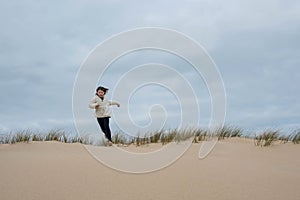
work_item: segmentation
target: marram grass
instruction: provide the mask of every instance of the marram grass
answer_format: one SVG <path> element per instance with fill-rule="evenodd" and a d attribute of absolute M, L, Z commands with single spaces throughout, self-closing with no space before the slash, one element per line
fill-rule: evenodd
<path fill-rule="evenodd" d="M 300 142 L 300 129 L 296 130 L 295 129 L 294 133 L 291 134 L 289 139 L 295 144 L 299 144 Z"/>
<path fill-rule="evenodd" d="M 262 132 L 262 133 L 255 137 L 255 145 L 258 146 L 264 147 L 272 145 L 272 144 L 280 139 L 279 130 L 266 130 Z"/>
<path fill-rule="evenodd" d="M 217 137 L 219 141 L 227 138 L 240 137 L 250 138 L 254 140 L 255 146 L 264 147 L 272 146 L 277 141 L 283 144 L 290 142 L 296 144 L 300 144 L 300 129 L 295 130 L 289 134 L 281 134 L 280 130 L 272 129 L 265 130 L 254 136 L 249 136 L 253 134 L 244 134 L 245 131 L 241 128 L 234 126 L 224 126 L 211 130 L 200 128 L 171 129 L 169 130 L 158 130 L 144 134 L 138 133 L 136 137 L 127 135 L 119 131 L 112 135 L 112 139 L 113 143 L 119 145 L 134 145 L 138 146 L 147 145 L 153 143 L 160 143 L 163 145 L 173 142 L 179 143 L 187 140 L 191 140 L 195 143 L 208 140 L 212 137 Z M 104 139 L 100 140 L 96 140 L 88 134 L 81 136 L 76 136 L 68 134 L 63 130 L 59 129 L 53 129 L 44 133 L 38 132 L 34 132 L 30 130 L 11 132 L 8 134 L 0 134 L 0 144 L 13 144 L 22 142 L 27 143 L 35 141 L 55 141 L 65 143 L 79 143 L 89 145 L 103 146 L 107 144 Z"/>

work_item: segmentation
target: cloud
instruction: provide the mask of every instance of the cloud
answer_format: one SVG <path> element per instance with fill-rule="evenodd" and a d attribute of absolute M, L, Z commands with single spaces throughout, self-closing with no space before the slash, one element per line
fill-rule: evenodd
<path fill-rule="evenodd" d="M 227 116 L 227 123 L 232 123 L 249 128 L 272 126 L 285 127 L 299 127 L 298 116 L 300 109 L 298 102 L 300 96 L 298 91 L 299 79 L 299 66 L 300 40 L 298 36 L 300 28 L 300 3 L 296 1 L 270 0 L 262 2 L 245 0 L 241 1 L 232 0 L 226 1 L 191 0 L 187 1 L 153 1 L 149 2 L 131 1 L 56 1 L 48 2 L 26 1 L 4 1 L 0 3 L 0 88 L 1 92 L 0 107 L 0 129 L 5 131 L 27 127 L 53 128 L 59 126 L 73 127 L 72 120 L 72 96 L 73 84 L 80 65 L 96 45 L 116 33 L 133 28 L 145 26 L 154 26 L 170 28 L 185 33 L 200 43 L 207 49 L 219 68 L 225 84 L 228 99 Z M 186 63 L 180 59 L 162 52 L 149 52 L 129 54 L 112 65 L 103 81 L 108 87 L 113 88 L 120 77 L 132 67 L 151 62 L 163 63 L 174 67 L 195 85 L 199 85 L 199 90 L 195 91 L 200 103 L 199 107 L 206 123 L 210 117 L 210 108 L 209 95 L 202 80 L 194 76 L 194 71 L 187 69 Z M 161 102 L 168 102 L 169 98 L 160 93 L 156 98 Z M 138 108 L 144 108 L 143 101 L 147 106 L 147 98 L 140 98 L 138 102 Z M 168 109 L 170 116 L 174 117 L 172 107 L 177 104 L 173 102 Z M 172 126 L 177 123 L 176 118 L 167 122 Z M 171 78 L 162 73 L 157 76 Z M 91 98 L 94 92 L 94 88 L 90 88 Z M 141 114 L 140 122 L 146 118 Z M 116 127 L 113 121 L 112 126 Z"/>

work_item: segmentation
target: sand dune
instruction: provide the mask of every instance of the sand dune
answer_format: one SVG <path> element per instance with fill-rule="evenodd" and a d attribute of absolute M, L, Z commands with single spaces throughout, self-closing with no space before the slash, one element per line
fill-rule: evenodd
<path fill-rule="evenodd" d="M 218 142 L 211 154 L 203 160 L 198 159 L 199 144 L 193 144 L 189 149 L 180 159 L 170 166 L 156 172 L 144 174 L 129 174 L 116 171 L 105 166 L 91 156 L 83 145 L 77 144 L 66 144 L 55 142 L 36 142 L 27 144 L 23 143 L 11 145 L 0 145 L 0 200 L 13 199 L 127 199 L 129 200 L 142 199 L 223 199 L 273 199 L 289 199 L 293 200 L 300 199 L 300 192 L 299 188 L 300 182 L 300 145 L 288 144 L 280 144 L 265 148 L 255 147 L 252 140 L 236 139 L 229 139 Z M 161 147 L 157 144 L 153 145 L 140 147 L 131 146 L 123 148 L 129 151 L 142 152 Z"/>

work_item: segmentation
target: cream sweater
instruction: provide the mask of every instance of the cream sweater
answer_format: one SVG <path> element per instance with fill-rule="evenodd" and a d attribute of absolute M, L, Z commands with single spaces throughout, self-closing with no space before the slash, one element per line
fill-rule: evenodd
<path fill-rule="evenodd" d="M 103 100 L 98 96 L 96 94 L 91 100 L 89 104 L 89 108 L 94 109 L 95 109 L 95 114 L 94 112 L 95 117 L 100 118 L 107 117 L 111 117 L 111 112 L 109 106 L 114 105 L 118 105 L 118 103 L 116 102 L 110 101 L 105 98 L 105 96 Z M 99 106 L 96 109 L 96 107 L 98 104 Z"/>

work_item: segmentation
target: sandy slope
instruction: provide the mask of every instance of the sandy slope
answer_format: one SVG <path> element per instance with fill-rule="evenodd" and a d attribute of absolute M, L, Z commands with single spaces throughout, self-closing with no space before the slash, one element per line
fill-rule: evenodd
<path fill-rule="evenodd" d="M 65 144 L 53 142 L 41 142 L 26 144 L 0 145 L 0 199 L 104 199 L 194 199 L 273 199 L 300 199 L 300 192 L 299 188 L 300 182 L 300 145 L 286 144 L 277 145 L 266 148 L 255 147 L 252 140 L 236 139 L 229 139 L 217 143 L 210 155 L 203 160 L 198 159 L 199 144 L 193 144 L 189 150 L 179 160 L 169 167 L 153 173 L 135 175 L 118 172 L 101 164 L 88 153 L 84 146 L 77 144 Z M 146 151 L 154 146 L 140 147 L 130 146 L 124 148 L 130 151 Z"/>

